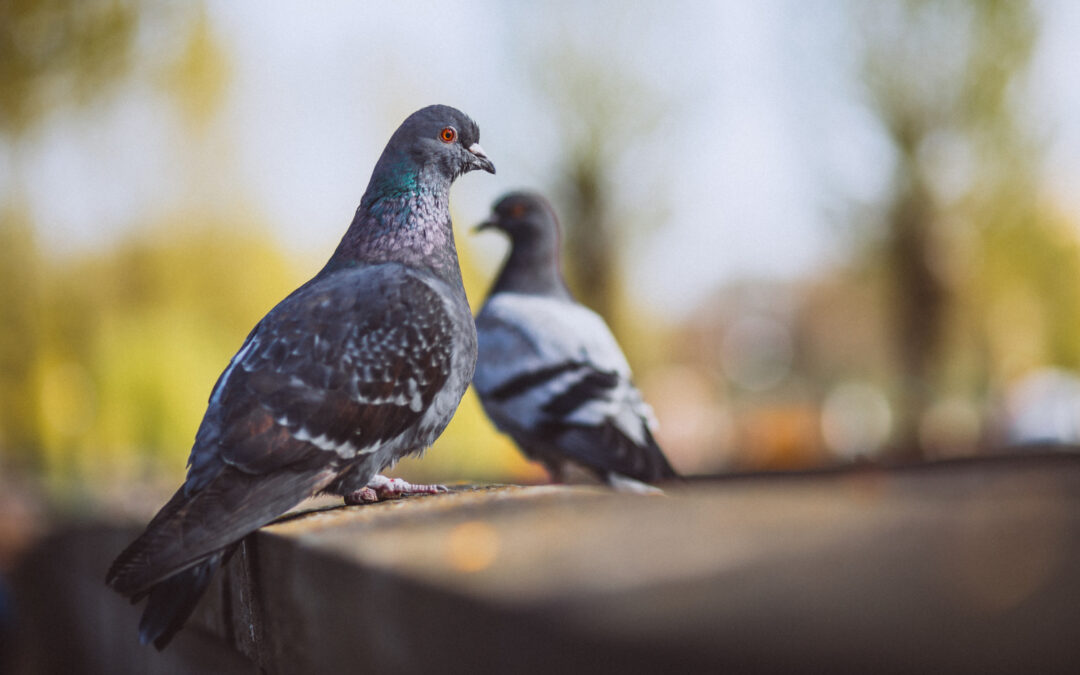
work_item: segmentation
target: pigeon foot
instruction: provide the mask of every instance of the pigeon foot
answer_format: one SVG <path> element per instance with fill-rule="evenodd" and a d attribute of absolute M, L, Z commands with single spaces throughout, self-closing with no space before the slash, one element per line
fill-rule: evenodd
<path fill-rule="evenodd" d="M 395 499 L 405 495 L 422 494 L 434 494 L 448 492 L 448 488 L 444 485 L 432 484 L 412 484 L 400 478 L 389 478 L 380 474 L 375 474 L 365 487 L 344 496 L 346 505 L 353 505 L 371 503 L 389 499 Z"/>
<path fill-rule="evenodd" d="M 355 491 L 344 495 L 344 501 L 346 505 L 360 505 L 379 501 L 379 497 L 375 490 L 369 487 L 365 487 Z"/>

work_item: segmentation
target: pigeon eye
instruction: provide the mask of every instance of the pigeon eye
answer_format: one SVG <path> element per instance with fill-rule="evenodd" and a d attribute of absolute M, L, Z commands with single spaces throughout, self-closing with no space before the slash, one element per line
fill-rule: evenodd
<path fill-rule="evenodd" d="M 524 205 L 518 204 L 512 206 L 510 210 L 510 216 L 514 218 L 521 218 L 525 213 L 525 209 Z"/>
<path fill-rule="evenodd" d="M 445 127 L 440 133 L 441 140 L 447 143 L 451 143 L 457 138 L 457 134 L 456 130 L 452 127 Z"/>

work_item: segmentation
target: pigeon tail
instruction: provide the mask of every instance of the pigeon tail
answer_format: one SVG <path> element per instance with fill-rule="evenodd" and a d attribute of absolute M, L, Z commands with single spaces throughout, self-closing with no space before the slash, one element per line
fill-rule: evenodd
<path fill-rule="evenodd" d="M 647 427 L 642 428 L 643 442 L 635 441 L 616 424 L 609 420 L 594 426 L 565 425 L 556 437 L 556 447 L 568 456 L 593 470 L 602 481 L 610 483 L 613 474 L 643 483 L 650 484 L 682 480 L 672 467 Z"/>
<path fill-rule="evenodd" d="M 646 443 L 646 453 L 649 459 L 651 478 L 650 482 L 679 481 L 684 481 L 683 477 L 673 468 L 657 442 L 648 426 L 646 424 L 643 430 Z"/>
<path fill-rule="evenodd" d="M 152 642 L 159 651 L 165 648 L 190 616 L 209 584 L 214 574 L 226 556 L 226 552 L 222 551 L 212 556 L 205 561 L 169 577 L 149 589 L 147 604 L 143 612 L 139 625 L 139 640 L 144 645 Z"/>
<path fill-rule="evenodd" d="M 105 584 L 122 594 L 137 599 L 143 596 L 150 584 L 144 577 L 149 566 L 147 550 L 153 548 L 159 541 L 177 537 L 175 532 L 169 532 L 167 536 L 162 536 L 163 525 L 168 524 L 183 507 L 186 499 L 182 486 L 160 510 L 141 535 L 124 549 L 111 564 L 106 576 Z"/>

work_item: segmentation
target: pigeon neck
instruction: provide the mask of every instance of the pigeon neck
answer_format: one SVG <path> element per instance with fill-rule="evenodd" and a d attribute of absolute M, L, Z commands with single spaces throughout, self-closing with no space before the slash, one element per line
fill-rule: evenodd
<path fill-rule="evenodd" d="M 551 237 L 540 234 L 530 233 L 521 235 L 512 242 L 510 254 L 499 275 L 492 289 L 492 293 L 510 292 L 572 299 L 561 274 L 560 268 L 557 237 Z"/>
<path fill-rule="evenodd" d="M 385 155 L 379 162 L 349 228 L 323 273 L 360 264 L 395 262 L 428 270 L 452 284 L 461 286 L 461 276 L 448 205 L 451 180 L 434 170 L 425 170 L 408 161 L 388 163 Z"/>

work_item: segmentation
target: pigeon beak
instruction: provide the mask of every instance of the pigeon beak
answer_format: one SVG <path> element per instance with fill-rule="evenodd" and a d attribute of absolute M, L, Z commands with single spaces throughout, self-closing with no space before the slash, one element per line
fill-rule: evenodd
<path fill-rule="evenodd" d="M 479 143 L 474 143 L 467 149 L 473 156 L 471 163 L 472 168 L 482 169 L 492 174 L 496 173 L 494 165 L 487 157 Z"/>
<path fill-rule="evenodd" d="M 493 217 L 483 221 L 476 225 L 472 229 L 473 233 L 478 233 L 488 229 L 497 228 L 498 223 L 496 219 Z"/>

